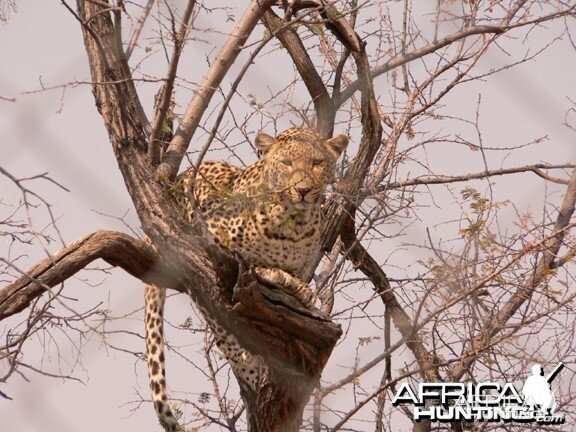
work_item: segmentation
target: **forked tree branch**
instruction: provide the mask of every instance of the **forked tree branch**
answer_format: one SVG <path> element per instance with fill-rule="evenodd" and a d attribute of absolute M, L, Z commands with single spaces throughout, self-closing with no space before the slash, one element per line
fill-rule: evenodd
<path fill-rule="evenodd" d="M 365 178 L 376 155 L 382 144 L 382 129 L 379 112 L 372 81 L 368 57 L 364 46 L 359 39 L 360 52 L 352 52 L 356 64 L 357 74 L 362 84 L 360 88 L 361 94 L 361 112 L 362 136 L 357 155 L 343 178 L 336 187 L 335 198 L 327 205 L 325 223 L 323 227 L 323 244 L 322 251 L 327 251 L 331 250 L 338 237 L 341 233 L 349 215 L 353 213 L 360 201 L 359 194 Z M 309 264 L 304 279 L 310 280 L 322 257 L 322 252 Z"/>
<path fill-rule="evenodd" d="M 371 78 L 373 79 L 391 70 L 436 51 L 457 41 L 474 35 L 490 33 L 494 33 L 499 34 L 503 33 L 506 29 L 499 26 L 490 26 L 485 25 L 470 27 L 454 33 L 408 53 L 404 55 L 397 55 L 384 64 L 371 69 L 370 74 Z M 336 107 L 340 107 L 357 91 L 361 89 L 362 83 L 359 79 L 350 84 L 340 93 L 335 101 Z"/>
<path fill-rule="evenodd" d="M 113 49 L 114 44 L 112 24 L 109 15 L 101 14 L 90 23 L 91 32 L 85 31 L 84 36 L 90 63 L 93 81 L 99 82 L 106 78 L 121 78 L 121 83 L 94 87 L 94 94 L 102 115 L 122 173 L 144 230 L 157 249 L 162 251 L 162 262 L 171 274 L 177 275 L 179 283 L 203 311 L 229 332 L 236 335 L 240 343 L 252 353 L 262 355 L 276 365 L 281 365 L 283 369 L 302 372 L 302 366 L 307 370 L 316 370 L 325 356 L 321 351 L 330 352 L 336 339 L 315 347 L 302 340 L 296 350 L 278 349 L 279 341 L 289 345 L 295 337 L 284 334 L 282 329 L 289 330 L 284 317 L 277 319 L 278 328 L 273 331 L 266 331 L 267 326 L 254 326 L 251 319 L 237 310 L 233 310 L 232 290 L 238 279 L 238 264 L 229 253 L 212 243 L 208 234 L 201 229 L 201 225 L 185 220 L 166 186 L 152 180 L 153 174 L 147 155 L 145 135 L 134 111 L 134 104 L 127 103 L 134 88 L 124 54 Z M 91 15 L 96 7 L 79 0 L 81 16 Z M 92 33 L 96 34 L 101 44 L 107 48 L 103 55 L 96 45 Z M 286 308 L 283 315 L 300 315 L 299 311 Z M 304 349 L 316 355 L 297 354 Z M 330 331 L 325 331 L 324 336 L 331 340 Z M 303 362 L 303 356 L 314 363 Z M 107 56 L 104 64 L 100 55 Z M 309 315 L 301 318 L 310 320 Z"/>
<path fill-rule="evenodd" d="M 525 0 L 518 0 L 501 22 L 497 25 L 478 25 L 462 29 L 443 38 L 434 41 L 424 46 L 406 54 L 401 54 L 394 57 L 384 64 L 376 67 L 371 70 L 371 77 L 375 78 L 381 75 L 405 64 L 434 52 L 457 41 L 476 35 L 485 34 L 490 34 L 499 35 L 516 28 L 543 22 L 565 15 L 572 13 L 576 7 L 576 5 L 572 5 L 564 10 L 534 19 L 519 23 L 511 24 L 512 20 L 527 1 Z M 345 89 L 341 93 L 334 102 L 337 109 L 349 99 L 356 91 L 360 90 L 362 83 L 360 80 L 356 80 Z"/>
<path fill-rule="evenodd" d="M 17 280 L 4 288 L 0 292 L 0 320 L 19 312 L 26 308 L 32 301 L 49 289 L 63 282 L 95 260 L 100 258 L 112 265 L 121 267 L 130 274 L 148 283 L 173 286 L 174 282 L 167 274 L 162 275 L 160 271 L 155 271 L 156 256 L 152 249 L 142 241 L 133 238 L 123 233 L 110 231 L 98 231 L 72 243 L 52 256 L 41 261 L 27 271 Z"/>
<path fill-rule="evenodd" d="M 393 292 L 386 275 L 380 266 L 356 238 L 353 218 L 351 216 L 342 232 L 341 238 L 347 250 L 348 257 L 354 266 L 368 277 L 372 283 L 375 291 L 379 294 L 389 313 L 396 327 L 406 342 L 406 346 L 411 350 L 418 364 L 421 375 L 429 381 L 435 382 L 441 380 L 438 370 L 434 365 L 439 361 L 424 345 L 414 328 L 413 323 L 396 298 Z"/>
<path fill-rule="evenodd" d="M 267 372 L 262 374 L 261 385 L 257 392 L 242 387 L 242 397 L 247 407 L 249 428 L 254 431 L 285 430 L 298 431 L 304 407 L 341 333 L 340 328 L 326 317 L 300 309 L 290 295 L 263 285 L 261 281 L 250 281 L 250 274 L 246 286 L 237 286 L 234 301 L 234 287 L 238 281 L 238 263 L 229 252 L 214 244 L 201 224 L 188 221 L 179 209 L 170 186 L 154 180 L 155 175 L 147 154 L 147 139 L 143 125 L 137 112 L 136 91 L 124 53 L 116 49 L 114 30 L 109 12 L 99 13 L 101 7 L 82 0 L 77 0 L 80 20 L 85 23 L 87 17 L 94 16 L 90 23 L 83 25 L 84 41 L 89 60 L 93 83 L 111 83 L 92 86 L 97 106 L 103 118 L 121 172 L 145 233 L 159 252 L 163 268 L 177 279 L 177 286 L 189 295 L 205 317 L 209 318 L 212 326 L 220 327 L 237 338 L 240 345 L 251 353 L 262 357 Z M 237 33 L 222 51 L 230 54 L 225 64 L 219 64 L 209 72 L 207 80 L 218 85 L 247 38 L 247 33 L 257 22 L 267 2 L 254 1 L 237 28 Z M 207 95 L 213 93 L 213 88 L 202 87 L 190 105 L 198 107 L 208 102 Z M 183 124 L 178 138 L 186 147 L 182 133 L 190 134 L 197 119 L 192 115 L 187 118 L 189 129 Z M 176 170 L 182 157 L 179 153 L 176 163 L 168 166 Z"/>
<path fill-rule="evenodd" d="M 209 69 L 188 106 L 180 123 L 156 173 L 156 178 L 173 180 L 177 174 L 181 161 L 185 154 L 191 139 L 200 123 L 202 116 L 209 104 L 211 99 L 227 73 L 241 51 L 246 41 L 263 14 L 276 1 L 272 0 L 252 0 L 244 14 L 234 29 L 230 37 Z"/>
<path fill-rule="evenodd" d="M 262 15 L 262 20 L 270 32 L 275 34 L 278 39 L 287 51 L 295 65 L 310 95 L 315 108 L 317 120 L 317 130 L 322 134 L 326 136 L 331 136 L 333 131 L 335 112 L 334 105 L 330 96 L 308 53 L 297 32 L 294 28 L 282 28 L 284 21 L 279 18 L 271 9 Z"/>
<path fill-rule="evenodd" d="M 195 0 L 189 0 L 181 22 L 180 27 L 177 33 L 173 35 L 173 40 L 174 46 L 167 73 L 166 80 L 161 89 L 149 140 L 148 154 L 151 162 L 154 166 L 158 165 L 160 161 L 160 152 L 161 144 L 158 139 L 162 132 L 172 98 L 172 95 L 180 57 L 184 46 L 190 23 L 191 16 L 196 2 Z"/>

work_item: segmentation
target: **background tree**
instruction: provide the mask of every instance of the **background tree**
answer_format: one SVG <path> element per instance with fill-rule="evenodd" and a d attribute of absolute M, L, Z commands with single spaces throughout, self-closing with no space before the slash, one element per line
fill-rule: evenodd
<path fill-rule="evenodd" d="M 203 347 L 205 373 L 214 390 L 179 402 L 187 426 L 229 430 L 377 430 L 407 428 L 411 416 L 388 403 L 398 381 L 468 381 L 520 379 L 534 361 L 550 366 L 561 359 L 571 367 L 575 358 L 572 332 L 574 238 L 572 217 L 576 200 L 576 176 L 572 159 L 559 162 L 538 161 L 505 168 L 503 154 L 529 154 L 530 148 L 546 141 L 546 131 L 529 142 L 485 143 L 480 96 L 470 101 L 467 115 L 450 111 L 450 98 L 463 85 L 491 79 L 494 74 L 523 64 L 559 44 L 569 54 L 575 5 L 570 2 L 506 1 L 439 1 L 433 6 L 408 2 L 250 2 L 237 9 L 190 1 L 183 5 L 151 1 L 141 5 L 78 0 L 77 7 L 61 2 L 81 28 L 92 79 L 59 86 L 90 85 L 142 229 L 161 253 L 156 253 L 133 233 L 98 231 L 66 246 L 49 202 L 29 186 L 31 181 L 47 181 L 66 189 L 47 175 L 26 177 L 1 169 L 5 184 L 21 193 L 21 201 L 9 206 L 0 231 L 9 242 L 3 268 L 7 285 L 0 293 L 0 319 L 7 323 L 0 353 L 4 365 L 2 383 L 26 369 L 49 373 L 23 355 L 24 347 L 36 340 L 56 340 L 57 328 L 69 339 L 88 330 L 100 334 L 106 341 L 111 313 L 100 306 L 79 312 L 65 293 L 65 281 L 99 257 L 146 283 L 155 283 L 189 295 L 196 304 L 208 310 L 252 352 L 262 355 L 274 372 L 259 392 L 242 391 L 241 403 L 206 335 Z M 353 142 L 326 205 L 325 252 L 307 271 L 321 298 L 320 312 L 303 311 L 286 295 L 279 294 L 241 274 L 233 255 L 211 245 L 199 228 L 184 222 L 170 193 L 171 183 L 185 159 L 196 167 L 205 157 L 231 159 L 235 164 L 252 163 L 249 141 L 255 131 L 278 132 L 292 124 L 310 126 L 326 134 L 348 132 Z M 538 218 L 511 200 L 513 184 L 499 179 L 526 172 L 536 174 L 547 187 Z M 62 241 L 62 249 L 26 271 L 20 246 L 44 247 L 53 237 Z M 438 175 L 434 159 L 449 152 L 464 161 L 472 155 L 482 163 L 474 173 L 461 174 L 458 166 Z M 354 353 L 346 373 L 321 374 L 341 334 L 340 323 L 345 331 L 340 348 Z M 442 208 L 444 222 L 421 232 L 417 242 L 402 243 L 402 237 L 430 214 L 429 205 Z M 219 49 L 188 57 L 199 83 L 189 79 L 183 60 L 187 50 L 209 41 Z M 255 63 L 265 63 L 271 72 L 257 88 L 242 88 Z M 560 408 L 570 420 L 576 410 L 571 400 L 570 377 L 564 377 Z M 193 339 L 204 338 L 205 328 L 195 317 L 182 325 Z M 533 44 L 530 36 L 547 24 L 560 30 Z M 222 26 L 212 33 L 203 28 L 203 18 L 217 14 Z M 506 61 L 494 66 L 482 62 L 496 49 L 507 54 Z M 48 212 L 48 229 L 37 228 L 39 210 Z M 414 430 L 430 430 L 430 423 L 414 423 Z M 303 405 L 314 394 L 300 427 Z M 573 111 L 568 110 L 565 122 L 571 128 Z M 443 132 L 447 125 L 464 132 Z M 163 58 L 167 62 L 162 73 L 157 72 Z M 288 77 L 284 69 L 294 69 L 295 77 Z M 339 404 L 329 401 L 344 394 Z M 500 181 L 510 193 L 499 191 Z"/>

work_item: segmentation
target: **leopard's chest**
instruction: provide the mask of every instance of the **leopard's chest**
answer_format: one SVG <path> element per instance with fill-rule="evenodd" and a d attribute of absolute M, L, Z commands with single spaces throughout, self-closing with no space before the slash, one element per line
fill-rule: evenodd
<path fill-rule="evenodd" d="M 208 223 L 209 228 L 224 246 L 237 250 L 251 265 L 281 269 L 299 276 L 316 254 L 320 247 L 320 235 L 319 230 L 321 218 L 321 208 L 315 206 L 305 210 L 291 210 L 280 204 L 275 204 L 264 207 L 260 207 L 249 212 L 239 212 L 228 217 L 222 215 L 216 223 Z"/>

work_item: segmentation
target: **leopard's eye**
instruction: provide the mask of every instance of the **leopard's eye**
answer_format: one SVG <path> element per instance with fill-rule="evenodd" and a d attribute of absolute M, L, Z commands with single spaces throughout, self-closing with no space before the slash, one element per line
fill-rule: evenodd
<path fill-rule="evenodd" d="M 281 163 L 285 165 L 286 166 L 292 166 L 292 161 L 288 159 L 285 159 L 281 160 Z"/>
<path fill-rule="evenodd" d="M 312 161 L 312 165 L 315 167 L 318 166 L 322 164 L 324 160 L 322 159 L 315 159 Z"/>

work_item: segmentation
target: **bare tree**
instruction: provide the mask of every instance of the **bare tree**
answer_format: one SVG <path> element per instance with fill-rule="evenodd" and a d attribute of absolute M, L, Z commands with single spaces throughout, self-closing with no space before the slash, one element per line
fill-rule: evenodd
<path fill-rule="evenodd" d="M 149 0 L 141 5 L 98 0 L 78 0 L 76 10 L 63 0 L 62 4 L 81 27 L 92 79 L 66 85 L 90 85 L 142 229 L 154 246 L 123 232 L 97 231 L 76 241 L 24 271 L 18 257 L 2 258 L 7 285 L 0 292 L 0 320 L 29 311 L 25 320 L 9 332 L 0 357 L 9 366 L 2 383 L 21 368 L 35 368 L 21 359 L 22 345 L 60 317 L 50 314 L 51 302 L 63 302 L 61 284 L 99 257 L 147 284 L 156 284 L 187 295 L 251 352 L 262 356 L 270 372 L 256 391 L 241 388 L 242 404 L 232 404 L 208 336 L 203 346 L 207 378 L 214 386 L 214 407 L 209 409 L 193 403 L 198 415 L 189 424 L 213 425 L 229 431 L 386 430 L 412 420 L 406 411 L 389 405 L 398 381 L 479 381 L 485 378 L 515 380 L 534 360 L 547 365 L 560 358 L 571 367 L 575 360 L 573 333 L 574 282 L 576 175 L 574 161 L 491 168 L 491 154 L 503 146 L 483 142 L 480 98 L 475 102 L 475 119 L 455 119 L 475 131 L 474 138 L 439 132 L 438 121 L 455 121 L 444 105 L 449 95 L 467 83 L 488 79 L 499 72 L 527 62 L 561 40 L 570 40 L 576 5 L 562 1 L 438 1 L 434 8 L 406 0 L 388 2 L 251 0 L 238 18 L 226 7 L 217 11 L 235 25 L 206 67 L 197 58 L 193 67 L 206 69 L 201 83 L 194 84 L 178 71 L 187 46 L 197 42 L 198 17 L 211 12 L 210 5 L 190 0 L 179 10 L 172 3 Z M 306 310 L 284 292 L 272 290 L 239 265 L 232 253 L 213 244 L 198 223 L 187 223 L 173 197 L 173 183 L 185 157 L 196 168 L 217 142 L 225 145 L 226 152 L 240 159 L 233 143 L 245 144 L 254 128 L 275 131 L 285 116 L 331 137 L 335 130 L 348 133 L 356 144 L 345 159 L 325 205 L 322 252 L 306 270 L 306 281 L 314 284 L 321 301 L 320 309 Z M 453 230 L 453 238 L 442 241 L 427 233 L 419 244 L 403 246 L 426 251 L 426 256 L 401 278 L 389 279 L 381 256 L 375 256 L 369 244 L 400 236 L 421 216 L 422 206 L 434 200 L 433 187 L 445 187 L 455 202 L 446 222 Z M 531 172 L 551 187 L 540 218 L 516 211 L 514 231 L 500 230 L 501 214 L 515 203 L 495 198 L 492 186 L 497 179 Z M 354 362 L 346 376 L 327 379 L 321 374 L 342 334 L 342 327 L 372 326 L 382 333 L 384 344 L 370 361 L 360 354 L 362 344 L 377 344 L 372 336 L 360 340 Z M 56 225 L 49 203 L 26 186 L 29 180 L 51 180 L 47 175 L 22 179 L 0 168 L 0 172 L 22 195 L 22 203 L 2 223 L 0 233 L 17 242 L 43 237 L 29 216 L 18 222 L 14 216 L 42 204 L 49 212 L 50 224 Z M 485 164 L 476 174 L 436 174 L 425 156 L 441 143 L 479 151 Z M 282 89 L 263 92 L 239 90 L 254 61 L 274 63 L 289 60 L 296 74 Z M 160 35 L 153 50 L 167 58 L 166 74 L 153 78 L 141 63 L 131 64 L 140 47 L 142 28 L 153 19 Z M 544 46 L 518 49 L 518 40 L 550 22 L 565 23 L 565 30 Z M 478 68 L 488 51 L 509 46 L 514 53 L 505 64 L 488 70 Z M 555 342 L 539 357 L 533 341 L 543 331 Z M 139 83 L 155 86 L 155 106 L 144 106 Z M 349 393 L 351 404 L 334 408 L 325 401 L 338 392 Z M 85 325 L 92 314 L 104 320 L 109 312 L 98 309 L 76 314 Z M 571 396 L 564 396 L 561 405 L 567 416 L 576 416 Z M 521 152 L 542 139 L 505 147 L 509 152 Z M 366 285 L 373 289 L 359 301 L 348 294 Z M 410 357 L 402 366 L 391 367 L 405 347 Z M 414 422 L 413 430 L 432 430 L 431 422 Z M 426 16 L 433 29 L 421 30 L 418 17 Z M 307 93 L 307 102 L 298 106 L 293 95 Z M 131 35 L 125 32 L 126 17 L 134 17 Z M 382 368 L 377 386 L 368 374 Z M 484 426 L 502 431 L 515 425 Z M 226 78 L 235 73 L 227 92 Z M 303 412 L 312 396 L 311 410 Z M 174 93 L 181 88 L 187 98 Z M 459 193 L 448 187 L 459 184 Z"/>

